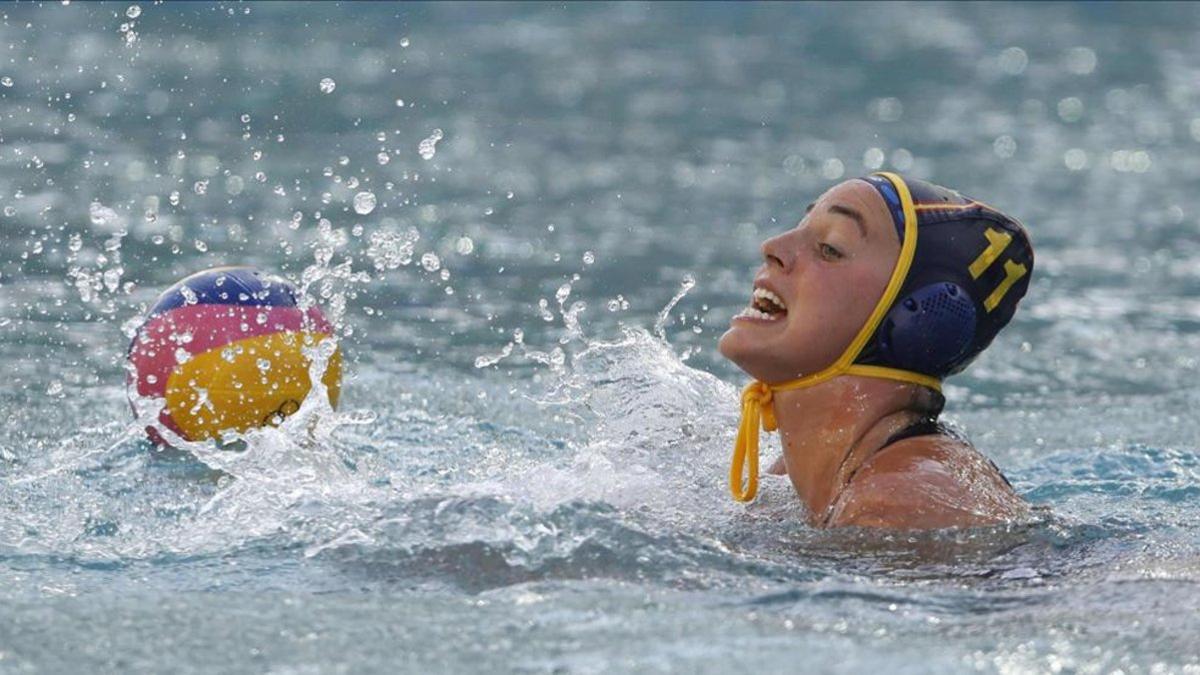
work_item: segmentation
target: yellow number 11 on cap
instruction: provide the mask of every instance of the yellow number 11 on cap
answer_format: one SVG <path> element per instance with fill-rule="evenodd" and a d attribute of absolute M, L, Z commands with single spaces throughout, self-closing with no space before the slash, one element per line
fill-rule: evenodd
<path fill-rule="evenodd" d="M 989 243 L 987 247 L 970 265 L 968 269 L 973 279 L 978 279 L 1000 256 L 1011 243 L 1013 235 L 993 228 L 988 228 L 984 233 Z M 983 302 L 986 311 L 990 313 L 1001 301 L 1010 288 L 1022 277 L 1027 273 L 1026 265 L 1007 260 L 1004 263 L 1005 278 L 989 295 Z"/>

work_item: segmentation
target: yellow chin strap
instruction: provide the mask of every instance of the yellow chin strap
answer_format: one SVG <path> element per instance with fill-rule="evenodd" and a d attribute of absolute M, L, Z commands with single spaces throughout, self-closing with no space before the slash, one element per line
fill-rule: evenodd
<path fill-rule="evenodd" d="M 753 500 L 757 493 L 759 469 L 759 427 L 769 432 L 777 429 L 772 396 L 777 392 L 811 387 L 841 375 L 857 375 L 917 384 L 940 391 L 941 384 L 938 378 L 910 371 L 880 366 L 862 365 L 854 362 L 894 302 L 908 274 L 915 252 L 917 240 L 917 217 L 910 191 L 901 177 L 893 173 L 878 172 L 895 186 L 901 199 L 904 217 L 904 235 L 901 250 L 887 286 L 868 319 L 849 346 L 834 363 L 822 371 L 797 379 L 773 385 L 758 381 L 749 384 L 743 391 L 741 419 L 730 468 L 730 490 L 735 501 L 746 502 Z"/>

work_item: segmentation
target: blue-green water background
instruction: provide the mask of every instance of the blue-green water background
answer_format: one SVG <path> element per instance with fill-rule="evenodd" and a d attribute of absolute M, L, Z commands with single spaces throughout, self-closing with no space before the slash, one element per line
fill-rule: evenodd
<path fill-rule="evenodd" d="M 1199 667 L 1200 495 L 1196 379 L 1200 321 L 1200 153 L 1200 7 L 1169 4 L 805 4 L 587 5 L 179 4 L 57 2 L 0 7 L 0 365 L 0 672 L 180 672 L 609 671 L 1176 672 Z M 729 503 L 723 482 L 741 376 L 715 354 L 715 340 L 745 301 L 760 239 L 794 225 L 804 204 L 836 180 L 882 166 L 943 182 L 1016 215 L 1029 227 L 1039 254 L 1033 284 L 1013 324 L 974 366 L 948 386 L 948 413 L 1005 471 L 1025 497 L 1052 510 L 1041 525 L 919 537 L 816 532 L 803 525 L 786 485 L 770 480 L 751 509 Z M 251 437 L 247 452 L 152 453 L 130 419 L 123 386 L 128 331 L 161 288 L 197 269 L 236 262 L 318 279 L 309 289 L 339 321 L 348 364 L 341 418 L 325 415 L 315 441 L 295 423 Z M 363 190 L 376 195 L 376 209 L 360 216 L 351 202 Z M 418 149 L 438 128 L 443 136 L 429 160 Z M 670 299 L 695 284 L 660 320 Z"/>

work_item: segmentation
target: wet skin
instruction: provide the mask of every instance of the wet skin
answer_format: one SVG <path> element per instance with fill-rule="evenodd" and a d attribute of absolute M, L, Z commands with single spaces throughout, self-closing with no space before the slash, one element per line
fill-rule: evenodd
<path fill-rule="evenodd" d="M 889 437 L 932 412 L 932 395 L 918 385 L 845 374 L 809 388 L 776 392 L 774 403 L 784 453 L 769 472 L 787 474 L 800 498 L 807 504 L 812 525 L 923 529 L 993 524 L 1020 519 L 1028 508 L 984 456 L 967 443 L 945 435 L 915 436 L 886 446 Z M 900 250 L 900 241 L 882 197 L 865 181 L 849 180 L 833 187 L 813 203 L 797 227 L 762 243 L 763 263 L 753 281 L 760 297 L 754 305 L 765 312 L 735 317 L 719 344 L 720 352 L 757 380 L 777 384 L 820 371 L 834 362 L 862 327 L 884 291 Z"/>

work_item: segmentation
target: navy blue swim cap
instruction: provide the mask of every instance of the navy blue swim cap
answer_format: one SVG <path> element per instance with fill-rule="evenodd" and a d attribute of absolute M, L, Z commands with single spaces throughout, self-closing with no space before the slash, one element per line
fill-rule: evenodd
<path fill-rule="evenodd" d="M 1035 258 L 1027 232 L 1018 221 L 978 201 L 927 181 L 880 173 L 862 178 L 878 190 L 891 212 L 901 243 L 905 244 L 907 218 L 915 218 L 915 247 L 901 247 L 912 251 L 907 273 L 893 302 L 853 363 L 921 373 L 938 379 L 961 371 L 987 346 L 1012 317 L 1029 284 Z"/>

